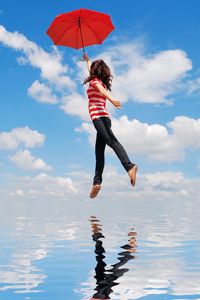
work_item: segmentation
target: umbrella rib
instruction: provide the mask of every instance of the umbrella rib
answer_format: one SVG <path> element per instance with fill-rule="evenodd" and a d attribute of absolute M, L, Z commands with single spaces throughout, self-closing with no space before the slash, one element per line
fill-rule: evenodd
<path fill-rule="evenodd" d="M 80 31 L 80 35 L 83 49 L 83 52 L 85 52 L 84 42 L 83 39 L 82 30 L 81 25 L 82 27 L 80 18 L 79 16 L 79 21 L 78 22 Z M 77 46 L 78 44 L 78 38 L 77 40 Z"/>
<path fill-rule="evenodd" d="M 109 28 L 111 27 L 111 26 L 107 24 L 100 20 L 94 20 L 96 21 L 103 24 L 105 26 Z M 115 28 L 113 24 L 111 22 L 111 24 L 113 27 L 111 31 L 110 32 Z"/>
<path fill-rule="evenodd" d="M 111 25 L 114 27 L 114 25 L 112 23 L 111 18 L 110 21 L 111 23 L 112 24 L 109 25 L 106 23 L 104 21 L 99 19 L 95 17 L 96 18 L 94 18 L 91 20 L 89 21 L 96 21 L 103 24 L 108 27 L 111 27 L 109 26 Z M 84 19 L 84 16 L 81 20 L 84 24 L 86 19 L 87 22 L 88 17 L 89 16 L 85 17 Z M 90 12 L 89 17 L 93 15 L 93 13 L 91 13 Z"/>
<path fill-rule="evenodd" d="M 80 27 L 77 27 L 77 42 L 76 43 L 78 48 L 79 35 L 79 31 Z"/>
<path fill-rule="evenodd" d="M 100 38 L 96 35 L 95 31 L 91 28 L 91 26 L 90 26 L 86 23 L 83 21 L 81 22 L 85 24 L 85 27 L 86 25 L 89 29 L 90 28 L 90 29 L 93 33 L 97 39 L 100 44 L 103 43 L 98 39 Z"/>
<path fill-rule="evenodd" d="M 59 42 L 60 39 L 65 35 L 67 31 L 71 30 L 76 24 L 76 23 L 72 22 L 72 25 L 74 23 L 74 25 L 73 25 L 62 33 L 59 37 L 58 39 L 57 37 L 57 40 L 55 42 L 56 45 L 58 41 Z M 62 21 L 62 23 L 67 23 L 64 21 Z"/>

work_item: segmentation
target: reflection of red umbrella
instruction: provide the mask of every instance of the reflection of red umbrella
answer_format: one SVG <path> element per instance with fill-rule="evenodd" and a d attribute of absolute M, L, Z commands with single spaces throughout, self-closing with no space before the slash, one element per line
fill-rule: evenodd
<path fill-rule="evenodd" d="M 59 15 L 56 17 L 48 29 L 47 33 L 56 45 L 68 46 L 76 49 L 83 48 L 83 51 L 85 51 L 84 46 L 94 45 L 97 44 L 101 44 L 111 31 L 115 28 L 111 21 L 110 16 L 106 14 L 81 8 L 81 9 Z"/>

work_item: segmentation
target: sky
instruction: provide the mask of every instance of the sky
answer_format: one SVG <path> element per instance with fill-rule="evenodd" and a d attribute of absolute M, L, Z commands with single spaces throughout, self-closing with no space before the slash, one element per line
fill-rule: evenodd
<path fill-rule="evenodd" d="M 95 158 L 94 154 L 95 132 L 87 111 L 86 87 L 81 84 L 87 75 L 86 64 L 80 60 L 83 51 L 64 47 L 55 46 L 45 32 L 56 15 L 81 8 L 93 9 L 110 15 L 116 28 L 101 45 L 86 47 L 90 59 L 103 58 L 110 66 L 113 76 L 112 95 L 122 102 L 122 110 L 117 110 L 108 103 L 108 109 L 111 114 L 113 131 L 126 150 L 131 160 L 139 165 L 138 182 L 135 190 L 138 196 L 146 197 L 159 191 L 162 196 L 171 193 L 181 196 L 198 196 L 200 167 L 199 157 L 200 143 L 200 120 L 199 115 L 200 97 L 200 68 L 199 47 L 200 27 L 199 14 L 200 4 L 198 0 L 157 1 L 137 0 L 114 1 L 110 0 L 60 1 L 47 0 L 39 1 L 10 1 L 0 0 L 0 172 L 0 189 L 3 197 L 25 197 L 29 198 L 40 197 L 87 197 L 93 177 Z M 110 149 L 107 149 L 106 158 L 105 178 L 112 183 L 105 189 L 110 196 L 117 188 L 124 192 L 130 193 L 128 178 L 118 160 Z"/>

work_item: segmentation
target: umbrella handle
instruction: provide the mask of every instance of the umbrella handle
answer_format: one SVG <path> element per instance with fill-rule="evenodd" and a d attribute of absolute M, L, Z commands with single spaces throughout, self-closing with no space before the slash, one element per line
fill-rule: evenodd
<path fill-rule="evenodd" d="M 85 49 L 84 45 L 82 32 L 81 25 L 80 16 L 78 19 L 78 22 L 80 30 L 81 39 L 82 43 L 83 53 L 85 53 Z"/>
<path fill-rule="evenodd" d="M 86 60 L 83 58 L 83 57 L 82 55 L 82 57 L 78 59 L 83 62 Z M 85 48 L 83 51 L 83 55 L 86 53 Z"/>

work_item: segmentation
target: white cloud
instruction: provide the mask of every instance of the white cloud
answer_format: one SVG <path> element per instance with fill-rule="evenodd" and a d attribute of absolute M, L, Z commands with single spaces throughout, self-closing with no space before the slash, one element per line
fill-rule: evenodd
<path fill-rule="evenodd" d="M 199 77 L 192 80 L 189 80 L 187 83 L 186 88 L 189 95 L 189 96 L 193 94 L 194 93 L 199 93 L 200 89 L 200 79 Z"/>
<path fill-rule="evenodd" d="M 90 123 L 83 122 L 80 127 L 76 127 L 75 130 L 75 132 L 79 132 L 88 134 L 88 139 L 91 146 L 94 147 L 95 143 L 96 135 L 96 131 L 93 125 Z"/>
<path fill-rule="evenodd" d="M 88 100 L 86 95 L 86 91 L 84 95 L 80 93 L 76 92 L 73 93 L 67 96 L 63 96 L 61 100 L 61 102 L 60 109 L 61 109 L 67 114 L 80 117 L 80 119 L 84 120 L 85 121 L 89 121 L 90 119 L 89 113 L 88 110 Z M 110 113 L 114 112 L 115 109 L 113 105 L 108 101 L 107 102 L 107 108 Z"/>
<path fill-rule="evenodd" d="M 192 119 L 188 117 L 185 116 L 175 117 L 174 121 L 168 123 L 169 128 L 171 128 L 175 137 L 180 146 L 184 148 L 190 147 L 194 149 L 199 149 L 200 147 L 200 119 Z"/>
<path fill-rule="evenodd" d="M 136 43 L 128 43 L 130 44 L 115 45 L 111 48 L 101 54 L 101 56 L 108 64 L 110 66 L 114 76 L 113 83 L 113 94 L 123 102 L 132 101 L 146 103 L 168 103 L 172 101 L 172 93 L 179 89 L 183 79 L 192 68 L 192 63 L 185 52 L 179 49 L 162 51 L 152 54 L 145 55 L 142 46 Z"/>
<path fill-rule="evenodd" d="M 189 149 L 200 149 L 200 119 L 193 119 L 183 116 L 179 116 L 165 126 L 158 124 L 149 125 L 149 124 L 141 122 L 135 119 L 129 120 L 127 116 L 124 115 L 118 119 L 113 118 L 112 122 L 113 124 L 113 130 L 116 136 L 128 152 L 134 155 L 141 155 L 151 160 L 155 160 L 169 162 L 183 160 L 185 156 L 185 151 Z M 88 123 L 83 123 L 80 128 L 75 130 L 85 132 L 89 135 L 89 141 L 92 146 L 94 146 L 96 133 L 92 125 Z"/>
<path fill-rule="evenodd" d="M 25 194 L 23 190 L 19 189 L 17 189 L 16 192 L 16 196 L 24 196 Z"/>
<path fill-rule="evenodd" d="M 23 197 L 27 199 L 36 199 L 41 197 L 44 199 L 48 199 L 51 197 L 61 199 L 74 199 L 78 192 L 81 192 L 80 182 L 76 181 L 70 177 L 74 176 L 51 176 L 45 173 L 41 173 L 36 176 L 29 176 L 21 177 L 13 176 L 9 177 L 8 189 L 0 186 L 0 190 L 4 195 L 6 197 Z M 84 181 L 84 177 L 81 173 L 82 181 Z M 7 180 L 5 178 L 4 182 Z"/>
<path fill-rule="evenodd" d="M 196 91 L 199 90 L 200 86 L 200 78 L 198 78 L 192 81 L 189 81 L 188 86 L 188 93 L 191 94 Z"/>
<path fill-rule="evenodd" d="M 58 101 L 57 96 L 53 94 L 51 88 L 43 83 L 40 83 L 37 79 L 28 90 L 28 94 L 37 101 L 43 103 L 55 104 L 59 102 Z"/>
<path fill-rule="evenodd" d="M 110 199 L 127 199 L 127 201 L 131 200 L 132 198 L 143 201 L 148 201 L 148 199 L 155 199 L 155 201 L 161 199 L 165 200 L 182 199 L 187 199 L 188 197 L 192 199 L 199 199 L 198 193 L 200 192 L 200 187 L 198 186 L 200 182 L 199 178 L 192 179 L 185 177 L 183 173 L 179 172 L 164 172 L 146 173 L 140 174 L 140 169 L 139 169 L 135 188 L 130 187 L 129 178 L 127 174 L 119 174 L 115 168 L 108 166 L 106 166 L 103 177 L 103 182 L 102 187 L 101 194 L 103 194 L 103 198 Z"/>
<path fill-rule="evenodd" d="M 150 173 L 145 174 L 145 177 L 148 182 L 150 182 L 152 187 L 159 186 L 157 185 L 163 184 L 163 188 L 165 185 L 165 188 L 174 186 L 175 185 L 180 184 L 184 179 L 184 175 L 180 172 L 157 172 L 155 173 Z"/>
<path fill-rule="evenodd" d="M 52 170 L 52 167 L 47 165 L 42 159 L 34 157 L 29 150 L 25 149 L 24 151 L 19 151 L 10 158 L 11 162 L 12 162 L 20 168 L 26 170 L 33 170 L 31 171 L 38 170 L 42 171 L 40 170 L 46 171 L 48 172 Z"/>
<path fill-rule="evenodd" d="M 24 145 L 26 147 L 30 148 L 38 146 L 43 145 L 45 139 L 45 135 L 38 132 L 38 131 L 30 129 L 29 127 L 25 127 L 23 128 L 15 128 L 13 129 L 9 132 L 0 132 L 0 149 L 3 149 L 10 150 L 18 148 L 20 145 Z"/>
<path fill-rule="evenodd" d="M 102 190 L 99 196 L 101 202 L 114 199 L 126 199 L 128 202 L 133 197 L 138 200 L 145 201 L 149 199 L 153 199 L 157 200 L 162 199 L 166 201 L 176 199 L 186 199 L 189 197 L 194 200 L 199 199 L 200 187 L 200 182 L 199 178 L 190 179 L 185 177 L 183 173 L 179 172 L 163 172 L 147 173 L 141 174 L 139 169 L 136 187 L 134 188 L 130 185 L 130 181 L 126 172 L 120 173 L 112 166 L 106 165 L 103 176 Z M 23 191 L 23 195 L 28 199 L 42 197 L 48 199 L 48 197 L 58 198 L 72 200 L 74 201 L 78 194 L 78 198 L 88 200 L 94 174 L 78 170 L 70 173 L 66 176 L 52 176 L 42 173 L 36 176 L 16 177 L 9 178 L 6 188 L 0 186 L 0 190 L 5 199 L 9 195 L 13 197 L 22 196 L 15 192 L 20 190 Z"/>
<path fill-rule="evenodd" d="M 57 177 L 46 175 L 48 174 L 42 173 L 35 177 L 35 181 L 37 182 L 44 183 L 50 187 L 52 184 L 52 186 L 55 185 L 62 190 L 67 189 L 65 190 L 69 190 L 74 193 L 77 193 L 77 189 L 74 184 L 71 178 L 67 177 L 55 176 Z M 48 187 L 47 190 L 49 189 Z"/>
<path fill-rule="evenodd" d="M 29 40 L 22 34 L 18 32 L 9 32 L 4 26 L 0 25 L 0 41 L 6 46 L 21 52 L 25 55 L 19 59 L 19 62 L 23 64 L 26 63 L 30 64 L 32 66 L 40 69 L 42 78 L 47 80 L 54 84 L 59 88 L 70 89 L 74 89 L 75 85 L 74 81 L 68 76 L 66 74 L 68 70 L 68 66 L 63 66 L 61 62 L 62 61 L 62 57 L 60 53 L 55 46 L 50 54 L 44 50 L 35 43 Z"/>
<path fill-rule="evenodd" d="M 78 116 L 83 120 L 87 121 L 90 119 L 87 107 L 87 98 L 82 95 L 78 93 L 74 93 L 70 95 L 63 97 L 62 102 L 62 103 L 60 106 L 61 109 L 67 114 Z"/>

